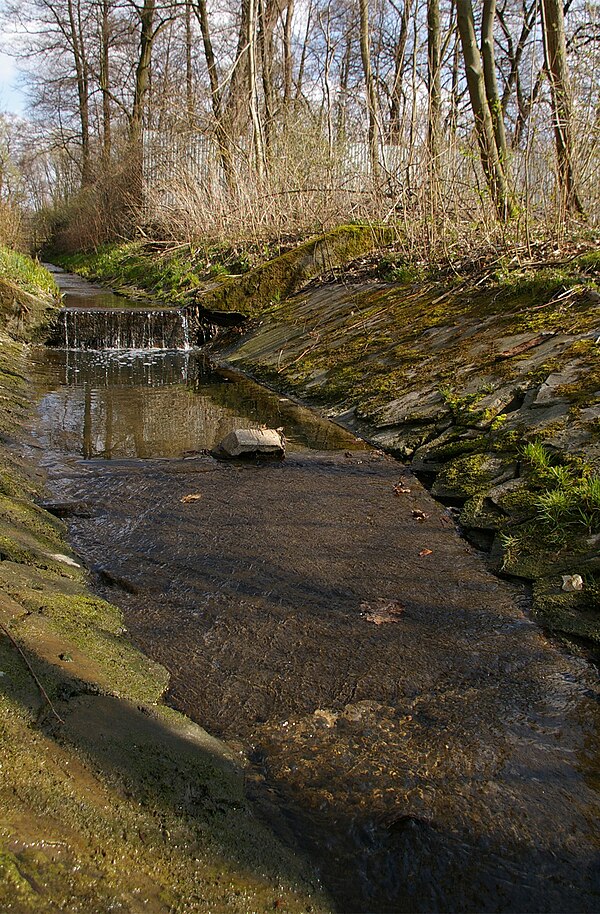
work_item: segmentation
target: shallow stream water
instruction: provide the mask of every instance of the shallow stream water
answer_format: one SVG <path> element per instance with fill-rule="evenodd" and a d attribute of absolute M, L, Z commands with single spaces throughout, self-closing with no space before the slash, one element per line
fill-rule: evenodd
<path fill-rule="evenodd" d="M 73 517 L 70 540 L 91 570 L 96 591 L 123 607 L 132 639 L 172 672 L 168 700 L 210 731 L 230 741 L 249 760 L 248 786 L 259 808 L 284 837 L 311 852 L 341 911 L 416 911 L 592 912 L 600 909 L 600 707 L 596 670 L 549 641 L 523 610 L 518 590 L 490 575 L 483 560 L 457 534 L 448 515 L 397 462 L 367 448 L 343 430 L 248 380 L 214 371 L 200 353 L 100 353 L 40 349 L 32 356 L 40 404 L 35 430 L 54 499 L 86 505 L 88 517 Z M 206 453 L 235 425 L 283 426 L 290 446 L 284 462 L 219 463 Z"/>

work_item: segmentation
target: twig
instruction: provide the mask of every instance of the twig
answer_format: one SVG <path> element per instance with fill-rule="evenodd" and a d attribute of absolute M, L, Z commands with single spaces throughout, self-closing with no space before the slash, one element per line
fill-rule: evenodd
<path fill-rule="evenodd" d="M 47 693 L 36 674 L 22 649 L 12 635 L 9 630 L 5 627 L 3 623 L 0 623 L 0 628 L 9 639 L 22 658 L 37 686 L 41 694 L 49 706 L 53 714 L 60 723 L 64 725 L 64 720 L 60 717 Z"/>
<path fill-rule="evenodd" d="M 277 368 L 277 372 L 280 373 L 286 370 L 295 364 L 299 361 L 310 352 L 315 349 L 319 342 L 320 336 L 318 334 L 316 341 L 308 347 L 298 356 L 286 365 Z"/>

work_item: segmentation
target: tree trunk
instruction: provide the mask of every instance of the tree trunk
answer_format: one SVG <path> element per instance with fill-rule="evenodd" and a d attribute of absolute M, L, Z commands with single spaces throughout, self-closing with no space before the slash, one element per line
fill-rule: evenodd
<path fill-rule="evenodd" d="M 441 126 L 441 22 L 439 0 L 427 0 L 427 29 L 428 41 L 427 46 L 428 74 L 428 123 L 427 142 L 428 148 L 431 176 L 432 180 L 437 174 Z"/>
<path fill-rule="evenodd" d="M 259 115 L 258 104 L 256 61 L 257 4 L 257 0 L 249 0 L 248 5 L 247 32 L 248 64 L 249 98 L 250 112 L 252 127 L 252 138 L 253 162 L 258 178 L 261 183 L 264 176 L 265 164 L 264 145 L 262 127 Z"/>
<path fill-rule="evenodd" d="M 369 18 L 369 9 L 368 0 L 360 0 L 360 41 L 361 55 L 367 101 L 368 125 L 368 143 L 372 177 L 376 182 L 380 175 L 379 152 L 380 139 L 379 132 L 377 93 L 371 64 L 370 49 Z"/>
<path fill-rule="evenodd" d="M 110 41 L 110 21 L 109 16 L 110 0 L 102 0 L 100 76 L 100 85 L 102 96 L 102 159 L 105 169 L 110 164 L 112 143 L 112 132 L 109 61 Z"/>
<path fill-rule="evenodd" d="M 82 185 L 90 183 L 92 179 L 90 138 L 89 109 L 89 77 L 88 66 L 78 8 L 77 15 L 72 0 L 68 0 L 67 8 L 76 75 L 79 120 L 80 122 L 82 150 L 81 175 Z"/>
<path fill-rule="evenodd" d="M 272 151 L 274 122 L 276 103 L 273 82 L 273 69 L 274 47 L 273 35 L 277 11 L 276 5 L 270 0 L 258 0 L 258 34 L 261 63 L 264 104 L 264 131 L 265 157 L 268 162 Z"/>
<path fill-rule="evenodd" d="M 336 135 L 336 141 L 339 147 L 345 145 L 346 141 L 347 108 L 348 106 L 348 84 L 352 55 L 353 39 L 352 30 L 348 29 L 345 40 L 346 45 L 340 69 L 339 88 L 337 100 Z"/>
<path fill-rule="evenodd" d="M 401 133 L 401 113 L 405 104 L 405 98 L 402 87 L 406 49 L 412 4 L 412 0 L 405 0 L 401 18 L 400 30 L 394 51 L 394 78 L 390 94 L 390 117 L 389 134 L 392 142 L 399 142 Z"/>
<path fill-rule="evenodd" d="M 149 84 L 153 41 L 155 36 L 154 29 L 154 23 L 156 0 L 144 0 L 143 7 L 139 13 L 140 17 L 140 45 L 138 61 L 135 76 L 134 96 L 130 126 L 130 140 L 133 147 L 137 148 L 141 147 L 144 107 L 145 99 Z"/>
<path fill-rule="evenodd" d="M 187 121 L 189 129 L 193 130 L 195 126 L 195 113 L 193 75 L 192 56 L 192 39 L 191 0 L 186 0 L 185 5 L 185 51 L 186 73 L 186 107 Z"/>
<path fill-rule="evenodd" d="M 482 58 L 486 96 L 490 111 L 498 155 L 502 165 L 506 170 L 507 149 L 502 107 L 499 96 L 496 74 L 494 46 L 494 28 L 496 0 L 483 0 L 481 35 Z"/>
<path fill-rule="evenodd" d="M 498 218 L 505 221 L 512 216 L 512 207 L 506 178 L 496 143 L 492 118 L 487 98 L 481 58 L 476 38 L 471 0 L 457 0 L 457 21 L 466 73 L 468 90 L 475 123 L 475 130 L 479 146 L 482 165 L 488 187 Z"/>
<path fill-rule="evenodd" d="M 224 109 L 217 68 L 212 42 L 207 11 L 206 0 L 197 0 L 194 10 L 200 26 L 211 91 L 211 103 L 215 124 L 215 131 L 220 160 L 227 186 L 231 188 L 233 181 L 233 175 L 231 151 L 228 132 L 225 124 Z"/>
<path fill-rule="evenodd" d="M 294 0 L 288 0 L 285 15 L 283 35 L 284 77 L 284 92 L 283 99 L 284 109 L 288 110 L 292 101 L 293 77 L 292 27 L 294 8 Z"/>
<path fill-rule="evenodd" d="M 229 83 L 229 90 L 226 97 L 223 93 L 223 116 L 224 128 L 232 144 L 239 134 L 242 121 L 245 130 L 248 120 L 249 68 L 249 46 L 248 42 L 249 30 L 250 0 L 240 0 L 240 19 L 237 50 L 234 64 Z"/>
<path fill-rule="evenodd" d="M 573 148 L 570 84 L 568 69 L 562 0 L 541 0 L 545 63 L 550 83 L 553 114 L 553 123 L 558 164 L 558 179 L 560 192 L 566 212 L 582 214 L 584 210 L 578 192 L 575 172 Z"/>

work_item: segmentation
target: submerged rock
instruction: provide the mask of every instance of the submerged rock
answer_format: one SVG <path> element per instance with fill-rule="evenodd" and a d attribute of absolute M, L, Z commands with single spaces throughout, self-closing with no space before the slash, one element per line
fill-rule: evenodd
<path fill-rule="evenodd" d="M 251 457 L 259 455 L 284 457 L 285 453 L 285 438 L 280 430 L 270 429 L 235 429 L 226 436 L 215 449 L 213 453 L 217 457 L 226 459 L 244 457 Z"/>

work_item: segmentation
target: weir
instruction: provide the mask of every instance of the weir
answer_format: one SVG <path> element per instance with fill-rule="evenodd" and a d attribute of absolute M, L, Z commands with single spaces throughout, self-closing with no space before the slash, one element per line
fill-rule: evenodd
<path fill-rule="evenodd" d="M 50 345 L 79 350 L 189 350 L 192 346 L 204 344 L 216 334 L 217 328 L 212 324 L 194 321 L 192 329 L 186 310 L 166 309 L 110 309 L 67 307 L 61 312 L 58 323 L 50 340 Z"/>

